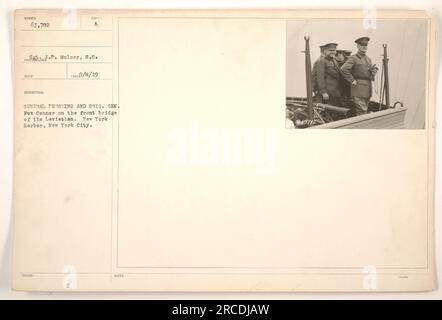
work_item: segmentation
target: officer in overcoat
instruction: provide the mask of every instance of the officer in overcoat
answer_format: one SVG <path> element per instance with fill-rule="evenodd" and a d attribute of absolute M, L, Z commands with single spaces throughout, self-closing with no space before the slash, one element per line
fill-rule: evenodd
<path fill-rule="evenodd" d="M 366 55 L 368 43 L 370 39 L 367 37 L 362 37 L 355 40 L 358 51 L 355 55 L 350 56 L 340 69 L 340 71 L 345 80 L 351 84 L 350 94 L 352 100 L 356 107 L 356 115 L 361 115 L 368 112 L 368 106 L 372 93 L 372 82 L 376 73 L 378 70 L 376 66 L 372 64 L 371 59 Z"/>
<path fill-rule="evenodd" d="M 339 79 L 340 75 L 338 62 L 335 59 L 337 43 L 329 43 L 324 46 L 325 48 L 325 54 L 324 58 L 320 59 L 317 64 L 316 79 L 318 87 L 318 94 L 322 99 L 323 103 L 331 104 L 337 106 L 341 106 L 341 94 L 339 84 Z"/>
<path fill-rule="evenodd" d="M 339 82 L 341 95 L 342 105 L 343 107 L 347 107 L 348 108 L 353 109 L 352 105 L 350 101 L 351 96 L 350 95 L 350 83 L 340 74 Z M 347 50 L 337 50 L 336 56 L 336 60 L 338 63 L 339 68 L 341 68 L 351 55 L 351 51 Z"/>
<path fill-rule="evenodd" d="M 312 84 L 313 88 L 312 88 L 315 95 L 315 98 L 318 94 L 318 90 L 317 75 L 317 70 L 318 64 L 321 59 L 325 57 L 325 45 L 322 45 L 318 48 L 320 48 L 320 56 L 314 63 L 312 69 Z M 314 101 L 317 102 L 322 102 L 320 101 Z"/>

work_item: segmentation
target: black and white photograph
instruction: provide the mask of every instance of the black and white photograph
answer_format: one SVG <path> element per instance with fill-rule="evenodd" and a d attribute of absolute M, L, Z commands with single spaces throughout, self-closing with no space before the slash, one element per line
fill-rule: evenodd
<path fill-rule="evenodd" d="M 426 84 L 428 53 L 428 21 L 416 19 L 401 20 L 397 19 L 368 21 L 361 19 L 340 20 L 336 19 L 311 19 L 307 20 L 291 20 L 287 22 L 286 81 L 286 128 L 361 129 L 425 129 Z"/>
<path fill-rule="evenodd" d="M 141 7 L 132 0 L 108 9 L 103 0 L 79 0 L 75 9 L 59 3 L 49 7 L 21 0 L 19 5 L 7 0 L 0 3 L 3 15 L 0 44 L 1 68 L 2 128 L 10 128 L 1 135 L 4 187 L 0 193 L 0 298 L 31 300 L 115 299 L 165 299 L 159 319 L 230 318 L 276 319 L 298 314 L 298 308 L 281 309 L 280 300 L 327 299 L 442 299 L 440 282 L 442 249 L 440 154 L 437 149 L 442 124 L 440 52 L 442 6 L 382 5 L 378 2 L 329 4 L 270 4 L 264 7 Z M 153 309 L 148 305 L 146 316 L 152 318 Z"/>

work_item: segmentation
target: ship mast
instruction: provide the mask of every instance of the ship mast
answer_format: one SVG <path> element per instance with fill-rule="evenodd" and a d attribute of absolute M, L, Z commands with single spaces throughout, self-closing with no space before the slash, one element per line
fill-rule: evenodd
<path fill-rule="evenodd" d="M 308 120 L 313 120 L 313 107 L 312 86 L 311 61 L 310 52 L 309 41 L 310 37 L 304 36 L 305 42 L 305 63 L 306 79 L 307 99 Z"/>
<path fill-rule="evenodd" d="M 384 52 L 383 57 L 384 77 L 384 88 L 386 101 L 386 105 L 389 109 L 390 105 L 390 101 L 389 84 L 388 62 L 387 47 L 387 45 L 385 44 L 383 44 Z"/>

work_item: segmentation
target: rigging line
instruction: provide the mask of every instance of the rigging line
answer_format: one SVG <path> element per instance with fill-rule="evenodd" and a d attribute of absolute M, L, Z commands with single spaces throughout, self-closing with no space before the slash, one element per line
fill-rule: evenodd
<path fill-rule="evenodd" d="M 384 83 L 384 64 L 382 64 L 381 77 L 380 91 L 379 100 L 379 112 L 382 108 L 382 105 L 384 93 L 385 84 Z"/>
<path fill-rule="evenodd" d="M 417 113 L 420 109 L 423 101 L 425 97 L 426 90 L 425 87 L 422 91 L 421 98 L 419 101 L 419 103 L 415 109 L 414 110 L 413 115 L 410 115 L 409 119 L 411 118 L 413 120 L 415 119 Z M 425 109 L 424 112 L 423 112 L 425 115 Z M 416 121 L 412 121 L 415 122 L 417 122 Z M 425 124 L 425 119 L 424 122 Z M 423 107 L 425 108 L 425 106 Z"/>
<path fill-rule="evenodd" d="M 379 80 L 378 82 L 378 73 L 376 73 L 374 81 L 374 88 L 375 94 L 378 94 L 379 90 L 378 89 Z"/>
<path fill-rule="evenodd" d="M 384 82 L 382 87 L 382 91 L 381 100 L 379 107 L 379 112 L 382 108 L 381 106 L 383 105 L 385 94 L 385 82 Z"/>
<path fill-rule="evenodd" d="M 384 68 L 383 60 L 380 61 L 382 61 L 381 74 L 381 82 L 378 90 L 379 80 L 379 73 L 377 72 L 375 76 L 375 92 L 377 95 L 380 91 L 382 93 L 383 76 Z M 381 56 L 383 56 L 382 54 Z"/>
<path fill-rule="evenodd" d="M 406 93 L 408 88 L 411 71 L 413 69 L 415 61 L 415 58 L 417 50 L 418 45 L 415 43 L 413 56 L 412 58 L 412 62 L 410 67 L 408 73 L 405 90 L 403 92 L 401 101 L 405 101 L 404 96 L 405 98 L 405 93 Z M 422 23 L 419 28 L 417 39 L 420 39 L 420 36 L 422 28 Z"/>
<path fill-rule="evenodd" d="M 406 31 L 408 25 L 405 22 L 403 29 L 402 40 L 400 50 L 400 56 L 398 65 L 399 67 L 397 73 L 395 84 L 395 90 L 394 92 L 396 95 L 397 98 L 398 89 L 398 85 L 400 77 L 401 76 L 399 76 L 402 70 L 401 66 L 404 48 L 404 43 L 405 39 Z"/>
<path fill-rule="evenodd" d="M 291 42 L 292 40 L 291 38 L 295 39 L 295 38 L 299 36 L 302 40 L 305 35 L 305 34 L 300 33 L 304 30 L 306 31 L 306 27 L 309 21 L 307 20 L 302 23 L 303 24 L 297 25 L 296 29 L 292 32 L 288 32 L 290 31 L 289 29 L 290 25 L 287 21 L 286 28 L 286 39 L 287 43 Z M 300 51 L 302 50 L 298 50 L 296 51 Z M 301 47 L 302 49 L 302 44 Z"/>
<path fill-rule="evenodd" d="M 299 47 L 296 47 L 298 52 L 303 52 L 304 48 L 304 41 L 303 43 L 304 38 L 307 34 L 306 33 L 309 22 L 309 20 L 305 20 L 299 27 L 298 25 L 296 29 L 293 33 L 289 33 L 297 37 L 298 37 L 302 40 L 301 41 L 296 43 L 301 44 L 301 49 L 299 50 L 298 51 Z M 288 30 L 287 29 L 287 34 L 289 34 Z M 286 40 L 289 41 L 289 39 Z"/>

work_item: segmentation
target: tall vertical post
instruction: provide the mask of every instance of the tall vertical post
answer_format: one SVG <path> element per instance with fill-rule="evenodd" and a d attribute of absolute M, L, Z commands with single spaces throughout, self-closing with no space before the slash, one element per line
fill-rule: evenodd
<path fill-rule="evenodd" d="M 307 100 L 308 119 L 313 121 L 313 107 L 312 86 L 312 78 L 311 69 L 312 71 L 311 62 L 310 52 L 309 39 L 311 38 L 304 36 L 305 42 L 305 64 L 306 78 Z"/>
<path fill-rule="evenodd" d="M 386 106 L 389 107 L 390 107 L 390 101 L 389 86 L 389 82 L 388 63 L 387 46 L 386 44 L 383 44 L 384 52 L 383 56 L 384 74 L 384 85 L 386 101 Z"/>

